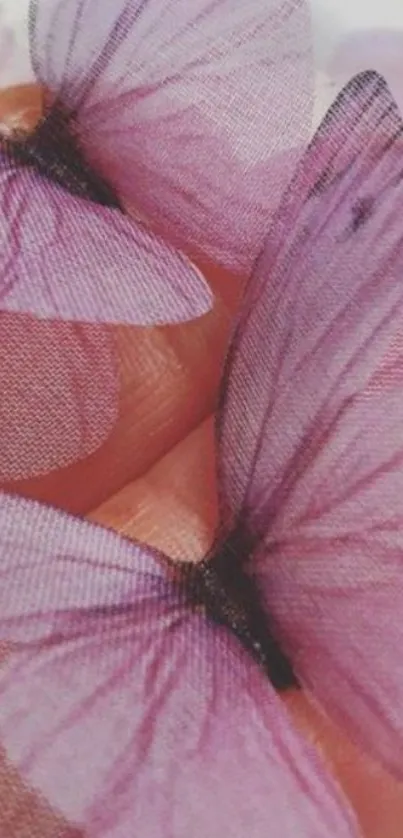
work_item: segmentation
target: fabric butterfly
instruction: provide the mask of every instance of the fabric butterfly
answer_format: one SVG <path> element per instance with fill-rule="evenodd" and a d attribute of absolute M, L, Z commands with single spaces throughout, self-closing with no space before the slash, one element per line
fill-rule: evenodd
<path fill-rule="evenodd" d="M 98 0 L 32 0 L 29 7 L 31 60 L 36 80 L 44 89 L 44 116 L 31 136 L 14 134 L 4 138 L 0 151 L 0 205 L 3 211 L 0 275 L 1 388 L 5 395 L 0 412 L 0 479 L 5 485 L 66 467 L 97 450 L 114 428 L 119 410 L 119 370 L 121 361 L 111 328 L 100 324 L 141 325 L 187 320 L 209 310 L 212 297 L 199 271 L 172 247 L 176 245 L 207 258 L 216 257 L 238 273 L 251 265 L 262 239 L 269 206 L 275 206 L 309 126 L 310 72 L 308 15 L 302 1 L 274 0 L 263 7 L 258 3 L 169 0 L 120 0 L 107 4 Z M 273 154 L 286 154 L 281 177 L 274 178 L 270 162 Z M 249 114 L 237 106 L 247 90 L 258 106 Z M 286 138 L 278 102 L 292 114 Z M 143 220 L 142 224 L 121 212 L 123 205 Z M 162 238 L 150 232 L 143 223 L 148 218 Z"/>
<path fill-rule="evenodd" d="M 350 737 L 402 778 L 403 682 L 397 656 L 402 643 L 401 510 L 403 475 L 401 372 L 403 308 L 403 242 L 400 207 L 403 202 L 402 121 L 384 81 L 373 72 L 355 78 L 340 96 L 314 138 L 284 198 L 251 279 L 226 361 L 217 416 L 217 436 L 221 523 L 209 555 L 198 565 L 176 564 L 159 552 L 47 507 L 3 494 L 0 506 L 0 637 L 11 646 L 0 673 L 0 742 L 23 779 L 87 836 L 169 838 L 234 836 L 319 838 L 358 835 L 354 820 L 317 759 L 290 724 L 270 681 L 282 687 L 299 680 L 348 731 Z"/>

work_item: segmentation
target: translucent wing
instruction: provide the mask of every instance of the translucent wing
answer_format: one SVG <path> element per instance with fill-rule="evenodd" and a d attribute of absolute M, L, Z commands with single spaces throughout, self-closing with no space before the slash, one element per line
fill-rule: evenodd
<path fill-rule="evenodd" d="M 278 698 L 256 668 L 223 631 L 209 626 L 202 615 L 190 612 L 177 589 L 167 580 L 162 565 L 149 549 L 124 541 L 112 533 L 36 505 L 2 495 L 0 502 L 0 636 L 14 645 L 0 672 L 0 735 L 7 755 L 22 777 L 73 825 L 83 829 L 88 838 L 146 835 L 155 838 L 217 838 L 247 834 L 255 838 L 294 836 L 320 838 L 356 835 L 352 818 L 312 752 L 292 729 Z"/>
<path fill-rule="evenodd" d="M 60 469 L 87 457 L 102 445 L 111 432 L 118 418 L 120 385 L 118 359 L 112 335 L 104 326 L 37 319 L 29 315 L 2 313 L 0 317 L 0 483 L 8 482 L 45 474 L 55 469 Z"/>
<path fill-rule="evenodd" d="M 257 542 L 253 566 L 270 612 L 299 677 L 358 740 L 402 776 L 403 682 L 400 651 L 403 641 L 403 536 L 402 519 L 403 473 L 403 431 L 402 364 L 403 340 L 403 123 L 384 82 L 373 73 L 353 79 L 334 106 L 311 145 L 275 223 L 256 272 L 228 360 L 219 427 L 222 509 L 230 529 L 239 518 Z"/>
<path fill-rule="evenodd" d="M 303 0 L 254 0 L 248 3 L 239 0 L 119 0 L 107 4 L 99 0 L 48 0 L 31 4 L 31 38 L 33 62 L 37 78 L 56 95 L 71 112 L 87 154 L 95 167 L 114 185 L 122 199 L 134 207 L 169 239 L 190 252 L 198 251 L 236 270 L 250 269 L 266 231 L 269 216 L 293 170 L 297 152 L 309 133 L 311 118 L 311 65 L 309 16 Z"/>
<path fill-rule="evenodd" d="M 3 155 L 0 159 L 0 208 L 2 219 L 0 230 L 0 310 L 34 314 L 41 318 L 70 320 L 94 323 L 109 322 L 147 325 L 172 320 L 187 320 L 208 310 L 211 304 L 211 296 L 198 271 L 182 256 L 118 211 L 100 206 L 76 197 L 27 168 L 16 167 Z"/>

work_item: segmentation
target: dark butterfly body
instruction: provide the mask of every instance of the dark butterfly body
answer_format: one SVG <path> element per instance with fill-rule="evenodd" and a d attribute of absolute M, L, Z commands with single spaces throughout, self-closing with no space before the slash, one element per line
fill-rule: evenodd
<path fill-rule="evenodd" d="M 262 668 L 274 686 L 280 690 L 298 686 L 298 682 L 291 665 L 274 637 L 269 616 L 262 604 L 258 586 L 249 567 L 255 544 L 241 526 L 229 534 L 225 540 L 212 550 L 212 554 L 198 564 L 189 563 L 178 567 L 179 577 L 183 582 L 191 604 L 202 607 L 207 617 L 215 623 L 224 626 L 232 632 Z"/>
<path fill-rule="evenodd" d="M 64 188 L 77 197 L 89 200 L 106 207 L 122 209 L 121 205 L 112 187 L 100 176 L 95 172 L 89 163 L 74 130 L 74 119 L 69 116 L 61 104 L 57 102 L 38 124 L 33 132 L 28 136 L 13 137 L 2 143 L 11 160 L 20 165 L 31 166 L 40 174 Z"/>

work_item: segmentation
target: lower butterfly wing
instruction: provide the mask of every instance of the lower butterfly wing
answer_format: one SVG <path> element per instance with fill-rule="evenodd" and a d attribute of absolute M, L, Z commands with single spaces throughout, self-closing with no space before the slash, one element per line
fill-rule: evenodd
<path fill-rule="evenodd" d="M 403 642 L 403 515 L 403 396 L 402 385 L 403 333 L 403 122 L 383 80 L 371 73 L 354 79 L 337 100 L 314 139 L 280 212 L 249 289 L 244 311 L 229 355 L 219 423 L 221 492 L 230 527 L 239 516 L 256 541 L 253 567 L 278 633 L 301 681 L 349 728 L 349 734 L 403 776 L 403 679 L 399 653 Z"/>
<path fill-rule="evenodd" d="M 130 835 L 145 835 L 155 838 L 217 838 L 249 834 L 253 838 L 294 836 L 346 838 L 356 834 L 352 816 L 306 743 L 293 731 L 281 703 L 255 666 L 223 630 L 208 625 L 203 615 L 189 610 L 177 589 L 169 582 L 158 558 L 148 548 L 125 541 L 108 531 L 32 503 L 3 495 L 0 499 L 0 637 L 10 645 L 0 668 L 0 738 L 8 761 L 16 767 L 23 781 L 42 795 L 71 825 L 84 830 L 88 838 L 126 838 Z"/>
<path fill-rule="evenodd" d="M 0 313 L 0 441 L 0 483 L 30 478 L 63 468 L 87 457 L 102 445 L 112 431 L 118 417 L 119 405 L 119 377 L 118 360 L 112 335 L 105 326 L 38 319 L 29 315 Z"/>
<path fill-rule="evenodd" d="M 38 80 L 60 98 L 72 115 L 90 160 L 115 187 L 122 200 L 133 206 L 170 240 L 193 253 L 198 252 L 237 271 L 250 270 L 266 232 L 269 214 L 273 211 L 293 170 L 298 152 L 310 133 L 312 88 L 310 19 L 304 0 L 255 0 L 246 4 L 243 0 L 119 0 L 100 8 L 99 0 L 49 0 L 45 3 L 33 3 L 31 37 L 34 66 Z"/>
<path fill-rule="evenodd" d="M 187 259 L 119 211 L 101 206 L 74 196 L 27 168 L 16 167 L 4 154 L 0 159 L 0 208 L 2 212 L 0 231 L 0 311 L 34 314 L 41 319 L 59 319 L 95 323 L 113 323 L 146 325 L 186 320 L 206 312 L 211 304 L 211 296 L 200 274 Z"/>

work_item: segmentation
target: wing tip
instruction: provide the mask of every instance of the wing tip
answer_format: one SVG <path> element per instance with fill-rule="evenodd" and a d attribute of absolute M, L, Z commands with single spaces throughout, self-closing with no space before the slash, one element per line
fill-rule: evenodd
<path fill-rule="evenodd" d="M 386 106 L 381 110 L 390 112 L 392 110 L 397 120 L 401 121 L 398 106 L 384 76 L 375 70 L 365 70 L 354 76 L 341 90 L 328 110 L 312 141 L 315 142 L 315 138 L 328 131 L 329 127 L 344 114 L 352 110 L 357 116 L 369 109 L 376 103 L 384 101 Z"/>
<path fill-rule="evenodd" d="M 185 306 L 184 322 L 193 319 L 197 319 L 207 314 L 212 310 L 214 303 L 214 295 L 210 286 L 204 274 L 190 258 L 182 254 L 188 274 L 188 287 L 183 286 L 182 289 Z"/>

